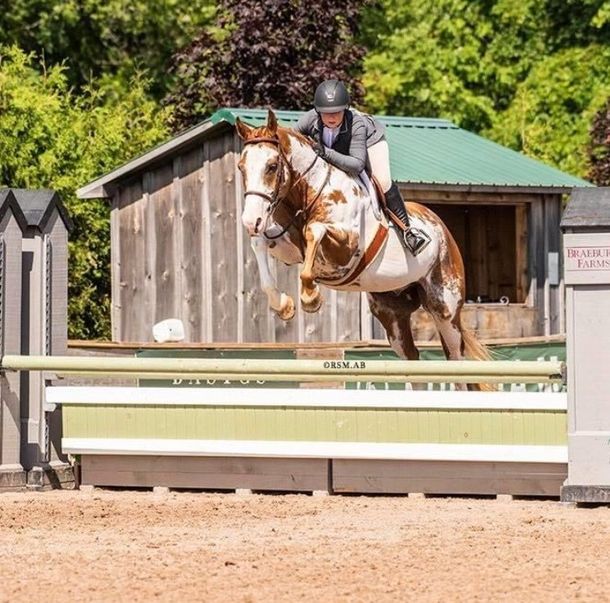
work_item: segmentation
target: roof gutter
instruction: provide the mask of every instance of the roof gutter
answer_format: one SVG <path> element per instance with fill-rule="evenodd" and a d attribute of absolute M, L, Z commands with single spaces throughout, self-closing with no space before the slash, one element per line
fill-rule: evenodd
<path fill-rule="evenodd" d="M 595 185 L 583 181 L 577 182 L 572 186 L 567 185 L 563 186 L 544 185 L 534 186 L 530 185 L 518 186 L 513 185 L 469 184 L 433 183 L 399 181 L 398 183 L 401 187 L 413 190 L 417 190 L 474 193 L 518 193 L 527 194 L 531 193 L 542 194 L 570 194 L 574 188 L 591 186 Z"/>

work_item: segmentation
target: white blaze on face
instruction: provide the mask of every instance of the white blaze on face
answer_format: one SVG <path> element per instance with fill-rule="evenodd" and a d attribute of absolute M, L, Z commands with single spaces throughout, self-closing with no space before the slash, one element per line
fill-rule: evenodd
<path fill-rule="evenodd" d="M 243 151 L 241 160 L 242 172 L 244 183 L 244 191 L 252 191 L 258 193 L 262 193 L 272 196 L 274 192 L 275 175 L 269 175 L 266 170 L 271 160 L 277 160 L 279 156 L 276 150 L 268 145 L 253 145 L 248 147 Z M 268 200 L 254 193 L 250 193 L 244 197 L 244 207 L 241 218 L 244 226 L 250 235 L 256 234 L 259 227 L 264 223 L 267 216 L 267 210 L 270 204 Z"/>

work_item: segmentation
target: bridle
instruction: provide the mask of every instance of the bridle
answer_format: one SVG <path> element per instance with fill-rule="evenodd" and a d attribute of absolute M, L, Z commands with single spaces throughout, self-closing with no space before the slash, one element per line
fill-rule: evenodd
<path fill-rule="evenodd" d="M 280 193 L 284 180 L 284 166 L 288 166 L 288 170 L 292 176 L 296 172 L 286 156 L 280 142 L 279 138 L 275 137 L 260 137 L 248 139 L 243 142 L 244 145 L 263 143 L 269 143 L 277 146 L 279 154 L 278 173 L 276 179 L 276 183 L 272 194 L 261 192 L 254 190 L 248 190 L 244 193 L 244 197 L 248 195 L 257 195 L 268 201 L 270 205 L 267 209 L 267 214 L 272 215 L 282 201 L 286 198 L 288 193 L 312 170 L 320 156 L 316 153 L 313 161 L 301 175 L 291 183 L 286 194 L 280 198 Z M 305 221 L 309 212 L 321 195 L 322 191 L 325 187 L 330 179 L 331 165 L 327 163 L 327 170 L 324 182 L 313 199 L 307 203 L 305 207 L 296 211 L 292 218 L 279 234 L 273 235 L 267 235 L 265 231 L 261 233 L 269 240 L 277 239 L 283 236 L 287 231 L 296 221 L 301 215 Z"/>

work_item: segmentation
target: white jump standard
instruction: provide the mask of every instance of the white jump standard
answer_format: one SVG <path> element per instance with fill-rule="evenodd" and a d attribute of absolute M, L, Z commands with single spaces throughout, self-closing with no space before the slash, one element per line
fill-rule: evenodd
<path fill-rule="evenodd" d="M 567 320 L 568 402 L 568 436 L 569 466 L 568 479 L 560 494 L 563 501 L 581 503 L 610 503 L 610 376 L 609 365 L 610 319 L 608 313 L 610 294 L 610 188 L 576 189 L 567 207 L 561 225 L 564 232 L 564 252 Z"/>

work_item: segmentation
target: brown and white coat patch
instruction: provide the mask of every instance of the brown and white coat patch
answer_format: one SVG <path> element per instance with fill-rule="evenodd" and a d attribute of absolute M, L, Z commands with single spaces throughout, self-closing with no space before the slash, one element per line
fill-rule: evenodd
<path fill-rule="evenodd" d="M 238 133 L 246 140 L 275 137 L 279 143 L 262 142 L 248 145 L 241 155 L 240 164 L 246 190 L 255 192 L 246 195 L 242 221 L 251 235 L 264 287 L 273 308 L 284 318 L 293 315 L 285 293 L 280 292 L 272 279 L 265 248 L 282 261 L 293 264 L 295 248 L 304 262 L 301 277 L 301 302 L 306 311 L 317 311 L 321 302 L 317 281 L 342 279 L 365 249 L 378 227 L 369 196 L 350 176 L 317 158 L 311 144 L 297 133 L 278 127 L 274 115 L 270 112 L 267 127 L 255 129 L 237 123 Z M 431 238 L 431 243 L 416 257 L 406 252 L 394 230 L 373 260 L 359 275 L 356 282 L 328 287 L 369 292 L 373 312 L 380 317 L 397 352 L 413 357 L 416 353 L 409 322 L 410 313 L 421 303 L 432 313 L 448 358 L 460 358 L 469 350 L 474 355 L 483 354 L 482 347 L 464 334 L 460 321 L 460 311 L 464 302 L 464 269 L 457 245 L 440 219 L 426 207 L 416 204 L 407 204 L 412 226 L 425 230 Z M 264 238 L 268 229 L 287 228 L 281 241 L 272 243 Z M 280 204 L 270 213 L 269 197 L 279 190 Z"/>

